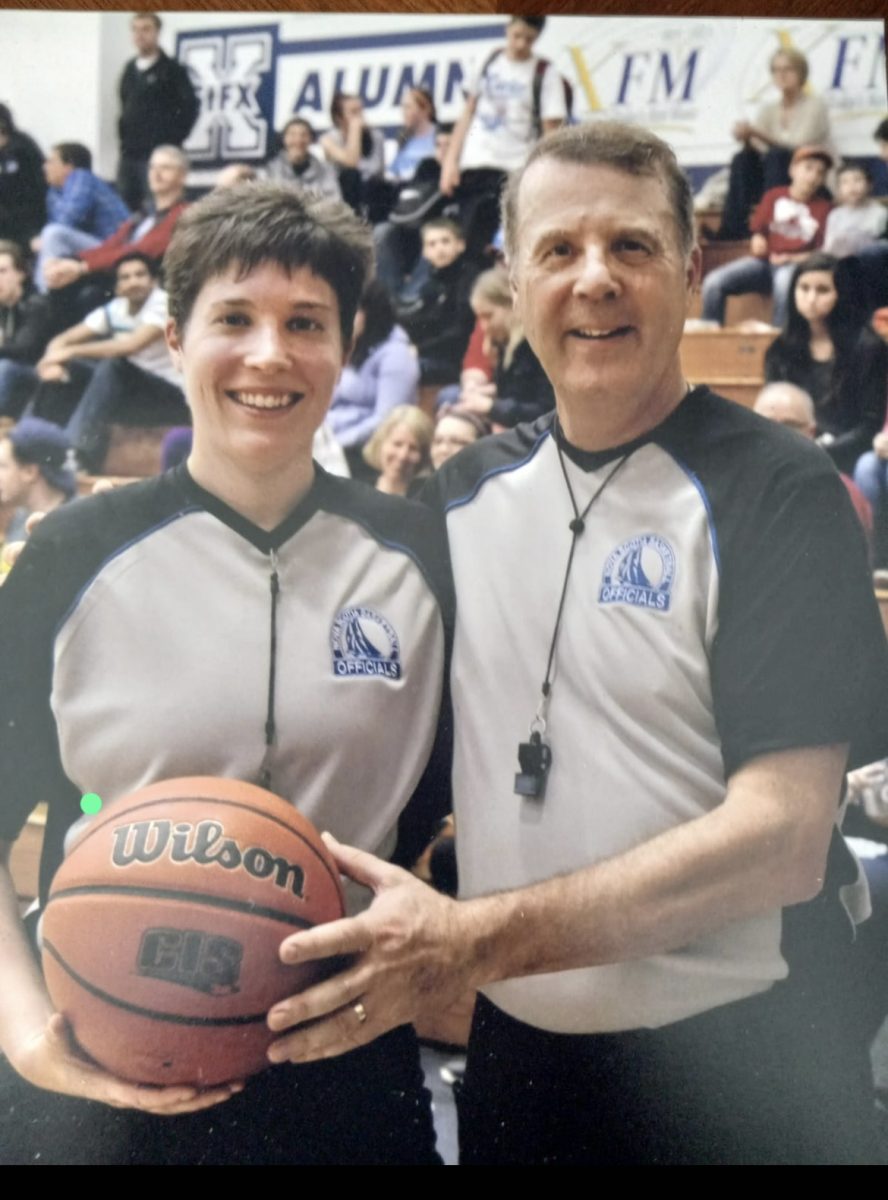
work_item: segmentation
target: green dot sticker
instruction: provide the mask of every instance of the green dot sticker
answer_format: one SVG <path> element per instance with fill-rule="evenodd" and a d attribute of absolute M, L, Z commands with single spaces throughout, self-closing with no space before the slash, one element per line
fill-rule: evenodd
<path fill-rule="evenodd" d="M 99 795 L 95 793 L 87 793 L 82 796 L 80 803 L 81 810 L 86 814 L 91 815 L 97 814 L 102 809 L 102 801 Z"/>

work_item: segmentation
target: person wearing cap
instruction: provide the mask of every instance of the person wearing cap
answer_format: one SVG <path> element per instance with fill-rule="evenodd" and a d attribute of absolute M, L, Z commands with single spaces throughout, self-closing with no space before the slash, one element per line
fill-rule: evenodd
<path fill-rule="evenodd" d="M 25 537 L 26 520 L 34 512 L 48 513 L 73 498 L 76 493 L 75 472 L 69 464 L 71 445 L 66 433 L 55 424 L 38 418 L 25 418 L 0 440 L 0 503 L 18 505 L 7 528 L 5 540 L 9 542 L 21 540 Z"/>
<path fill-rule="evenodd" d="M 775 187 L 766 192 L 750 219 L 750 256 L 739 259 L 709 273 L 703 281 L 703 319 L 724 324 L 725 306 L 729 296 L 755 292 L 773 295 L 772 325 L 780 328 L 785 320 L 788 295 L 794 267 L 809 254 L 822 246 L 827 218 L 832 206 L 830 196 L 824 185 L 827 172 L 833 165 L 833 156 L 826 147 L 812 144 L 798 148 L 791 159 L 789 187 Z"/>

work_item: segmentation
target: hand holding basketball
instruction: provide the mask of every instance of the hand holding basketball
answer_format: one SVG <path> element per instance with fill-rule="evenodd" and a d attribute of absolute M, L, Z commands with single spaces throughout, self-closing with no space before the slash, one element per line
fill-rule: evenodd
<path fill-rule="evenodd" d="M 93 1065 L 76 1053 L 72 1046 L 67 1024 L 60 1014 L 54 1013 L 41 1033 L 28 1042 L 15 1057 L 12 1065 L 32 1085 L 54 1092 L 99 1101 L 115 1107 L 136 1109 L 160 1115 L 176 1115 L 201 1110 L 225 1101 L 244 1087 L 238 1082 L 202 1091 L 190 1086 L 164 1087 L 150 1087 L 125 1082 Z"/>
<path fill-rule="evenodd" d="M 414 1020 L 427 1009 L 446 1007 L 460 999 L 473 984 L 472 966 L 461 954 L 457 932 L 459 903 L 438 893 L 407 872 L 362 851 L 338 844 L 329 834 L 322 835 L 341 872 L 372 889 L 376 895 L 370 907 L 359 916 L 336 921 L 287 938 L 280 947 L 282 961 L 295 964 L 340 955 L 356 956 L 346 970 L 271 1008 L 268 1023 L 271 1029 L 279 1032 L 312 1020 L 311 1027 L 297 1029 L 274 1042 L 269 1051 L 271 1062 L 303 1062 L 335 1056 L 369 1042 L 389 1030 Z"/>

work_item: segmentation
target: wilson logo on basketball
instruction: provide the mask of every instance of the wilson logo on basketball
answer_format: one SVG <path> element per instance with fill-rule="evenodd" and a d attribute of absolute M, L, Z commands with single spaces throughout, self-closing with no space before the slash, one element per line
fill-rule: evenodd
<path fill-rule="evenodd" d="M 271 879 L 275 886 L 282 889 L 289 888 L 296 897 L 303 898 L 304 872 L 300 866 L 259 846 L 251 846 L 245 849 L 233 838 L 226 837 L 223 825 L 215 820 L 204 820 L 195 824 L 158 819 L 135 822 L 114 828 L 112 863 L 118 867 L 126 867 L 135 863 L 148 864 L 160 859 L 165 853 L 173 863 L 193 862 L 201 866 L 217 866 L 229 871 L 241 869 L 257 879 Z"/>

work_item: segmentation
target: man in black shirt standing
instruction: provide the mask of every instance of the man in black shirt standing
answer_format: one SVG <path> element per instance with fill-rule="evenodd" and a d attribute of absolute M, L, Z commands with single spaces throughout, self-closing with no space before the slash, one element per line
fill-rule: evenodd
<path fill-rule="evenodd" d="M 121 115 L 119 120 L 120 154 L 117 182 L 120 193 L 131 210 L 138 210 L 146 194 L 147 165 L 153 148 L 163 144 L 181 146 L 193 127 L 199 110 L 199 102 L 186 69 L 159 47 L 160 17 L 151 11 L 135 14 L 132 23 L 133 41 L 138 54 L 125 65 L 120 84 Z"/>

